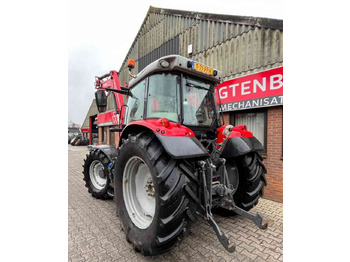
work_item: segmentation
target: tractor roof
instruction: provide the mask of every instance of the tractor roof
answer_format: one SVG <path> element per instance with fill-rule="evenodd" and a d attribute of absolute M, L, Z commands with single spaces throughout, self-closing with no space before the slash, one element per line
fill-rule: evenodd
<path fill-rule="evenodd" d="M 178 71 L 186 73 L 195 76 L 208 80 L 216 84 L 220 82 L 222 73 L 214 68 L 208 67 L 190 59 L 179 55 L 170 55 L 159 58 L 147 66 L 140 72 L 137 74 L 136 78 L 132 79 L 129 84 L 130 87 L 134 86 L 137 83 L 142 80 L 146 77 L 152 74 L 157 72 Z M 168 61 L 169 65 L 165 67 L 163 61 Z M 204 71 L 210 71 L 213 75 L 201 72 Z M 197 70 L 193 68 L 195 63 Z"/>

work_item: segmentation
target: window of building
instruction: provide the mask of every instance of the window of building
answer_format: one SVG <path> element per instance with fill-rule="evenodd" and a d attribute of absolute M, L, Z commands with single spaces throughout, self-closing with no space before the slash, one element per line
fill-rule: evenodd
<path fill-rule="evenodd" d="M 246 125 L 248 130 L 252 132 L 255 137 L 261 142 L 264 148 L 264 153 L 266 153 L 267 149 L 267 114 L 265 109 L 263 110 L 258 110 L 241 112 L 233 113 L 231 116 L 231 122 L 234 126 L 245 125 Z"/>

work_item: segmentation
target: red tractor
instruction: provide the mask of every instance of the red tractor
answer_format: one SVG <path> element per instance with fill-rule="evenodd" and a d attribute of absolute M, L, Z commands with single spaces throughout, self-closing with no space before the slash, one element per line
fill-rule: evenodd
<path fill-rule="evenodd" d="M 145 255 L 154 255 L 162 253 L 179 244 L 191 223 L 199 217 L 206 219 L 211 225 L 224 248 L 230 252 L 235 251 L 235 244 L 230 244 L 226 236 L 219 228 L 212 215 L 212 209 L 218 209 L 229 214 L 239 214 L 251 220 L 261 229 L 267 228 L 259 214 L 254 214 L 247 212 L 256 205 L 264 190 L 266 170 L 259 152 L 263 148 L 261 144 L 244 125 L 239 126 L 223 125 L 223 116 L 220 112 L 220 102 L 217 85 L 221 80 L 221 72 L 179 55 L 170 55 L 156 60 L 135 76 L 130 72 L 136 63 L 131 59 L 128 65 L 130 74 L 133 78 L 127 87 L 120 86 L 117 72 L 113 71 L 101 77 L 96 77 L 96 101 L 100 113 L 105 112 L 107 103 L 106 92 L 112 92 L 115 98 L 116 112 L 119 118 L 118 128 L 111 128 L 110 131 L 118 132 L 120 138 L 118 147 L 107 145 L 93 146 L 85 161 L 83 174 L 86 185 L 92 196 L 101 199 L 115 198 L 118 214 L 128 241 L 133 245 L 135 249 Z M 124 105 L 124 96 L 128 98 Z"/>

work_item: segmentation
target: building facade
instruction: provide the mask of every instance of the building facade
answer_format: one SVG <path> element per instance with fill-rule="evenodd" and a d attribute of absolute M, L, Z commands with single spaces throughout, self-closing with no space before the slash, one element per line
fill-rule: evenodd
<path fill-rule="evenodd" d="M 268 185 L 265 190 L 263 197 L 277 201 L 283 202 L 283 72 L 283 21 L 275 19 L 214 14 L 165 9 L 150 7 L 148 12 L 128 52 L 118 73 L 121 83 L 130 81 L 131 79 L 128 73 L 127 62 L 130 58 L 135 59 L 135 67 L 134 72 L 139 72 L 153 61 L 165 55 L 176 54 L 192 59 L 198 62 L 215 68 L 223 72 L 223 82 L 219 85 L 222 108 L 225 124 L 239 125 L 245 124 L 263 144 L 265 149 L 263 154 L 264 162 L 268 170 L 267 177 Z M 102 144 L 112 140 L 118 142 L 117 133 L 108 132 L 109 128 L 118 122 L 112 122 L 114 103 L 109 97 L 107 112 L 111 116 L 103 123 L 98 123 L 99 129 L 99 139 Z"/>
<path fill-rule="evenodd" d="M 93 100 L 88 111 L 83 123 L 81 127 L 81 132 L 83 137 L 85 138 L 89 138 L 89 144 L 97 144 L 98 142 L 98 129 L 96 124 L 96 120 L 98 113 L 98 111 L 95 99 L 93 99 Z"/>

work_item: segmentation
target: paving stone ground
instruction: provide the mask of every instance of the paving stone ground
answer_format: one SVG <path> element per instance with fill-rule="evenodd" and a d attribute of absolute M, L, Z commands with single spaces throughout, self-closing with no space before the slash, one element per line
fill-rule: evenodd
<path fill-rule="evenodd" d="M 258 205 L 251 210 L 255 212 L 259 212 L 269 224 L 269 228 L 264 231 L 260 230 L 250 221 L 238 216 L 234 217 L 222 217 L 218 215 L 213 215 L 219 226 L 237 246 L 235 253 L 230 254 L 220 244 L 214 232 L 206 221 L 199 219 L 191 228 L 190 232 L 179 246 L 162 255 L 151 257 L 145 257 L 141 254 L 134 251 L 131 244 L 127 242 L 118 217 L 116 215 L 116 207 L 114 201 L 110 200 L 105 201 L 96 199 L 89 194 L 82 178 L 82 168 L 83 160 L 88 152 L 86 147 L 75 147 L 68 144 L 69 182 L 68 186 L 69 192 L 69 207 L 68 229 L 69 261 L 198 261 L 283 261 L 283 204 L 261 198 Z"/>

